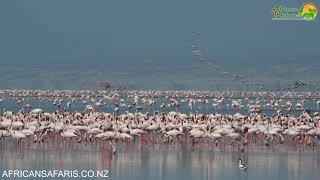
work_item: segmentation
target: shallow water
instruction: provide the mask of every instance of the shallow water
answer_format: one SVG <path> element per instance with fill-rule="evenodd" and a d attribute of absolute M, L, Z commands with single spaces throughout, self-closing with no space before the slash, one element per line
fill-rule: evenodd
<path fill-rule="evenodd" d="M 119 150 L 115 156 L 107 150 L 100 151 L 94 148 L 85 146 L 81 147 L 60 149 L 49 148 L 44 145 L 31 146 L 30 148 L 15 147 L 11 145 L 6 145 L 2 144 L 0 154 L 0 171 L 11 169 L 28 169 L 35 170 L 40 169 L 45 170 L 64 169 L 80 170 L 84 169 L 95 170 L 100 170 L 109 169 L 110 175 L 109 179 L 117 180 L 128 179 L 136 180 L 147 179 L 161 180 L 166 179 L 181 179 L 185 180 L 204 179 L 217 179 L 222 180 L 237 179 L 256 180 L 254 179 L 266 180 L 289 179 L 293 180 L 308 179 L 317 179 L 320 174 L 320 157 L 318 153 L 314 152 L 274 152 L 270 151 L 258 152 L 247 152 L 243 153 L 226 151 L 227 152 L 219 152 L 203 148 L 191 149 L 178 146 L 166 145 L 157 145 L 146 147 L 119 147 Z M 248 169 L 246 172 L 239 170 L 237 161 L 240 157 L 246 162 Z"/>
<path fill-rule="evenodd" d="M 158 144 L 153 146 L 141 147 L 136 144 L 131 144 L 127 146 L 118 145 L 118 151 L 115 157 L 108 149 L 100 151 L 97 147 L 88 146 L 80 144 L 60 148 L 49 144 L 42 144 L 38 145 L 32 144 L 27 148 L 25 145 L 19 146 L 12 144 L 8 144 L 4 141 L 0 140 L 0 172 L 11 169 L 26 170 L 84 170 L 109 170 L 110 177 L 105 179 L 121 180 L 126 179 L 136 180 L 147 179 L 159 180 L 168 179 L 181 179 L 185 180 L 204 179 L 217 179 L 221 180 L 238 179 L 254 180 L 258 179 L 263 180 L 292 179 L 318 179 L 320 176 L 320 159 L 319 150 L 313 151 L 301 152 L 285 148 L 275 149 L 264 147 L 254 150 L 248 150 L 244 153 L 234 152 L 227 150 L 217 151 L 212 148 L 208 148 L 209 145 L 197 147 L 196 149 L 179 145 Z M 245 114 L 249 111 L 245 108 L 241 110 L 237 109 L 227 109 L 223 107 L 214 108 L 209 104 L 198 103 L 197 107 L 192 111 L 197 111 L 203 113 L 211 113 L 216 112 L 233 114 L 239 111 Z M 36 99 L 28 99 L 26 103 L 31 104 L 33 108 L 41 108 L 51 113 L 54 109 L 51 101 L 40 101 Z M 23 104 L 17 104 L 16 99 L 7 99 L 0 104 L 0 108 L 4 108 L 11 111 L 16 111 L 22 108 Z M 83 111 L 85 105 L 81 101 L 77 101 L 71 106 L 71 111 Z M 249 169 L 245 172 L 238 169 L 238 158 L 243 158 Z M 96 111 L 113 112 L 113 104 L 109 103 Z M 189 112 L 187 105 L 182 103 L 179 111 L 187 113 Z M 151 111 L 155 109 L 159 110 L 160 100 L 154 108 L 147 107 L 141 111 Z M 274 110 L 263 109 L 263 113 L 269 114 L 274 113 Z M 118 113 L 121 113 L 127 110 L 133 112 L 136 110 L 125 108 Z M 314 109 L 314 103 L 307 102 L 310 108 Z M 168 111 L 175 110 L 174 108 L 166 108 L 162 111 Z M 64 102 L 60 110 L 66 107 L 66 102 Z M 296 111 L 295 114 L 301 113 Z"/>
<path fill-rule="evenodd" d="M 243 103 L 244 107 L 242 108 L 233 108 L 227 105 L 231 105 L 231 98 L 226 100 L 222 105 L 215 107 L 212 106 L 212 102 L 207 104 L 202 102 L 198 102 L 190 109 L 187 102 L 180 102 L 179 108 L 174 107 L 170 107 L 160 108 L 161 103 L 168 104 L 170 101 L 164 98 L 158 98 L 154 106 L 144 106 L 143 103 L 138 103 L 143 109 L 138 111 L 145 113 L 146 112 L 154 112 L 155 110 L 163 112 L 177 111 L 188 114 L 191 112 L 205 113 L 207 114 L 211 113 L 234 114 L 238 112 L 242 114 L 248 114 L 248 106 L 247 108 L 248 101 L 244 99 Z M 28 112 L 35 108 L 40 108 L 47 112 L 52 112 L 57 109 L 62 113 L 67 106 L 68 98 L 61 104 L 60 108 L 55 107 L 52 100 L 40 100 L 36 98 L 26 98 L 26 101 L 23 103 L 17 103 L 18 98 L 8 98 L 1 102 L 0 103 L 0 109 L 17 112 L 23 108 L 25 104 L 30 104 L 33 108 L 29 109 L 24 108 L 25 112 Z M 270 115 L 275 114 L 277 110 L 281 109 L 285 114 L 288 113 L 297 116 L 301 114 L 301 111 L 294 108 L 289 112 L 285 108 L 277 107 L 279 108 L 274 108 L 263 106 L 261 108 L 263 114 L 270 116 Z M 95 111 L 102 112 L 114 113 L 115 103 L 119 103 L 119 101 L 112 101 L 100 107 L 95 107 Z M 76 112 L 74 111 L 83 112 L 86 105 L 82 103 L 82 100 L 78 99 L 71 106 L 67 111 Z M 312 113 L 318 110 L 317 109 L 316 102 L 312 100 L 306 100 L 304 108 L 309 109 Z M 124 113 L 128 111 L 133 113 L 137 111 L 134 107 L 130 108 L 126 107 L 120 107 L 118 114 Z M 125 99 L 124 103 L 127 105 L 131 105 L 133 103 L 132 99 Z M 299 102 L 298 99 L 292 99 L 292 104 Z M 88 103 L 92 105 L 93 103 L 88 101 Z M 96 101 L 100 100 L 96 97 Z M 261 104 L 264 105 L 264 103 Z"/>

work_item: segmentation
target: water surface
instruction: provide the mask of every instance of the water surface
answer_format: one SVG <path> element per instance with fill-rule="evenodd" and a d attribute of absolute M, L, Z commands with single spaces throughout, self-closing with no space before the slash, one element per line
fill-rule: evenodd
<path fill-rule="evenodd" d="M 158 145 L 143 147 L 132 145 L 126 147 L 118 146 L 118 151 L 115 156 L 106 149 L 102 151 L 95 148 L 82 145 L 75 145 L 72 149 L 71 147 L 62 149 L 49 147 L 45 145 L 32 145 L 28 148 L 18 147 L 1 143 L 0 160 L 0 171 L 11 169 L 50 170 L 59 169 L 80 170 L 84 169 L 93 170 L 101 170 L 108 169 L 111 173 L 109 179 L 117 180 L 128 179 L 136 180 L 145 179 L 163 180 L 164 179 L 190 180 L 197 179 L 218 179 L 222 180 L 241 179 L 253 180 L 257 179 L 264 180 L 291 179 L 291 180 L 306 179 L 317 179 L 320 174 L 320 157 L 318 153 L 314 152 L 273 152 L 270 150 L 259 152 L 248 152 L 242 153 L 229 151 L 223 152 L 200 147 L 193 149 L 180 146 L 166 145 Z M 248 169 L 246 172 L 239 170 L 237 161 L 240 157 L 247 163 Z"/>

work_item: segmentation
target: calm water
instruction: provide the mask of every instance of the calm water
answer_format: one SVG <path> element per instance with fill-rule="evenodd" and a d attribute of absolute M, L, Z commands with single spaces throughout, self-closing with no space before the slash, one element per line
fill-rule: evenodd
<path fill-rule="evenodd" d="M 2 144 L 0 154 L 0 171 L 11 169 L 28 169 L 32 170 L 43 169 L 47 170 L 62 169 L 74 169 L 78 170 L 85 169 L 97 170 L 108 169 L 111 173 L 109 179 L 117 180 L 128 179 L 136 180 L 147 179 L 161 180 L 166 179 L 181 179 L 185 180 L 204 179 L 214 179 L 225 180 L 238 179 L 257 180 L 255 179 L 266 180 L 289 179 L 291 180 L 310 179 L 318 179 L 320 176 L 320 157 L 318 153 L 312 152 L 273 152 L 269 151 L 263 152 L 248 152 L 244 153 L 232 152 L 218 152 L 210 150 L 185 148 L 169 145 L 158 145 L 141 148 L 137 147 L 129 147 L 119 148 L 118 154 L 114 157 L 108 150 L 100 151 L 93 148 L 85 147 L 69 149 L 55 149 L 40 145 L 27 148 L 16 148 Z M 239 170 L 237 161 L 240 156 L 247 164 L 248 168 L 246 172 Z"/>
<path fill-rule="evenodd" d="M 142 102 L 139 102 L 138 105 L 143 108 L 140 112 L 152 112 L 156 110 L 166 112 L 175 111 L 179 111 L 183 113 L 189 114 L 189 112 L 211 113 L 234 114 L 238 112 L 244 114 L 248 114 L 248 100 L 243 100 L 242 104 L 245 106 L 241 109 L 237 108 L 233 108 L 227 105 L 231 105 L 231 99 L 226 99 L 222 105 L 215 107 L 212 106 L 212 102 L 209 102 L 208 104 L 200 102 L 196 102 L 191 111 L 188 105 L 188 102 L 180 102 L 180 108 L 166 106 L 165 108 L 160 108 L 161 103 L 167 104 L 171 102 L 167 99 L 158 98 L 154 106 L 144 106 Z M 0 103 L 0 110 L 4 109 L 15 112 L 22 109 L 25 104 L 30 104 L 32 107 L 32 109 L 25 109 L 26 112 L 30 111 L 35 108 L 40 108 L 47 112 L 52 112 L 58 108 L 53 106 L 53 100 L 39 100 L 35 98 L 27 98 L 25 103 L 17 103 L 18 98 L 8 98 L 1 102 Z M 280 109 L 285 113 L 287 112 L 286 107 L 281 107 L 275 108 L 264 106 L 270 101 L 261 102 L 261 107 L 262 113 L 269 116 L 276 113 L 277 110 Z M 101 107 L 96 107 L 95 110 L 100 112 L 104 112 L 113 113 L 116 106 L 113 104 L 117 103 L 120 104 L 119 101 L 106 101 L 109 102 Z M 73 103 L 68 111 L 74 112 L 75 111 L 81 112 L 84 111 L 86 105 L 82 103 L 82 100 L 78 99 Z M 304 107 L 312 112 L 317 111 L 316 101 L 312 100 L 305 100 Z M 132 105 L 132 108 L 124 107 L 120 107 L 119 114 L 124 113 L 127 111 L 134 113 L 136 110 Z M 58 110 L 62 113 L 67 106 L 68 99 L 65 99 Z M 289 113 L 295 116 L 299 116 L 301 113 L 301 111 L 294 109 Z M 133 103 L 132 99 L 124 99 L 124 103 L 127 105 L 131 105 Z M 290 102 L 294 105 L 300 101 L 296 99 L 294 99 Z M 88 104 L 94 105 L 94 103 L 87 100 Z M 100 99 L 96 98 L 96 103 Z"/>

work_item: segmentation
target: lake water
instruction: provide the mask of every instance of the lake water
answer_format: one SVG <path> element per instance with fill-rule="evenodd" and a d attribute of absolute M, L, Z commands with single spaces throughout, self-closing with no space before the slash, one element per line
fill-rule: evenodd
<path fill-rule="evenodd" d="M 312 179 L 318 179 L 320 176 L 320 157 L 319 153 L 313 152 L 296 152 L 280 151 L 276 152 L 266 148 L 262 151 L 249 151 L 244 153 L 228 151 L 216 151 L 212 149 L 197 147 L 199 148 L 193 149 L 179 145 L 174 145 L 160 144 L 142 147 L 132 144 L 122 148 L 119 144 L 117 155 L 113 155 L 108 149 L 101 150 L 81 144 L 77 144 L 72 147 L 66 148 L 54 148 L 47 144 L 32 144 L 29 148 L 12 145 L 7 145 L 1 142 L 0 160 L 0 172 L 10 169 L 49 170 L 59 169 L 66 170 L 109 170 L 109 177 L 104 179 L 120 180 L 125 179 L 137 180 L 148 179 L 158 180 L 169 179 L 183 180 L 206 179 L 228 180 L 237 179 L 255 180 L 257 179 L 264 180 L 291 179 L 289 180 Z M 247 165 L 247 171 L 243 171 L 239 170 L 237 161 L 241 157 Z"/>
<path fill-rule="evenodd" d="M 207 104 L 202 102 L 196 102 L 192 109 L 190 109 L 187 102 L 180 102 L 179 108 L 165 106 L 165 108 L 159 108 L 162 103 L 166 105 L 171 102 L 167 99 L 163 98 L 158 98 L 154 106 L 145 106 L 141 101 L 137 104 L 144 109 L 138 110 L 141 112 L 152 112 L 156 110 L 164 112 L 177 111 L 188 114 L 191 112 L 207 113 L 207 114 L 211 113 L 234 114 L 238 112 L 242 114 L 248 114 L 248 100 L 243 100 L 243 108 L 233 108 L 227 105 L 231 105 L 231 98 L 225 100 L 224 103 L 219 106 L 213 107 L 211 102 Z M 65 99 L 61 104 L 60 108 L 55 107 L 53 104 L 53 100 L 40 100 L 36 98 L 26 98 L 26 101 L 23 103 L 17 103 L 18 98 L 7 98 L 2 102 L 0 102 L 0 110 L 4 109 L 15 112 L 22 109 L 25 104 L 30 104 L 32 107 L 32 109 L 25 109 L 26 112 L 28 112 L 35 108 L 40 108 L 47 112 L 52 112 L 55 110 L 59 110 L 61 113 L 67 107 L 68 99 Z M 261 103 L 261 107 L 262 113 L 269 116 L 276 113 L 277 109 L 282 109 L 283 113 L 288 113 L 297 116 L 301 114 L 301 110 L 296 110 L 295 107 L 289 112 L 288 112 L 286 107 L 280 108 L 282 107 L 274 108 L 265 106 L 265 104 L 270 101 L 266 101 L 263 103 Z M 104 112 L 113 113 L 116 106 L 114 105 L 115 103 L 120 104 L 118 100 L 116 101 L 109 101 L 104 105 L 100 107 L 96 107 L 95 110 L 100 112 Z M 77 99 L 71 106 L 68 110 L 72 112 L 76 111 L 80 112 L 84 111 L 86 105 L 83 103 L 81 99 Z M 317 111 L 316 101 L 314 100 L 307 99 L 304 105 L 305 108 L 310 110 L 311 113 Z M 133 107 L 131 108 L 125 107 L 120 107 L 118 114 L 124 113 L 128 111 L 133 113 L 137 110 Z M 124 98 L 124 102 L 126 105 L 130 105 L 133 103 L 132 99 L 128 99 Z M 292 99 L 291 101 L 293 105 L 294 105 L 300 101 L 297 99 Z M 95 104 L 88 100 L 88 104 Z M 94 100 L 99 101 L 99 97 Z"/>

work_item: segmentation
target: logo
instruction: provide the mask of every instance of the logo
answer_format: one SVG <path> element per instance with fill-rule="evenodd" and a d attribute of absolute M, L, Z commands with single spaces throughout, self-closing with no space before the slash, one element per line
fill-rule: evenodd
<path fill-rule="evenodd" d="M 317 8 L 314 4 L 310 3 L 308 3 L 304 4 L 299 10 L 299 13 L 301 17 L 305 20 L 314 20 L 316 18 L 318 11 L 317 13 Z"/>
<path fill-rule="evenodd" d="M 277 5 L 273 7 L 272 12 L 272 20 L 304 20 L 308 21 L 315 20 L 316 17 L 318 13 L 317 6 L 314 4 L 309 2 L 304 4 L 299 8 L 291 8 Z"/>

